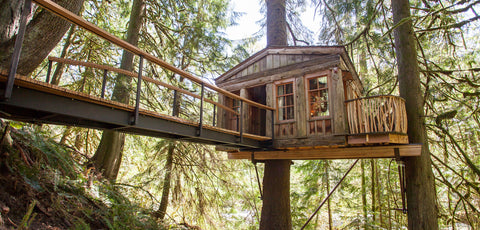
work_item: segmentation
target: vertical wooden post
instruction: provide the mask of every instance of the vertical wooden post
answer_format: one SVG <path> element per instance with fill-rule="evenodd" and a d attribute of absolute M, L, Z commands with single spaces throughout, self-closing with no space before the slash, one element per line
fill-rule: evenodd
<path fill-rule="evenodd" d="M 272 137 L 273 140 L 274 132 L 274 124 L 275 120 L 274 111 L 267 111 L 266 114 L 266 136 L 271 137 Z M 275 90 L 273 82 L 268 84 L 266 84 L 266 105 L 270 107 L 274 107 L 275 101 Z M 271 116 L 267 115 L 271 112 Z"/>
<path fill-rule="evenodd" d="M 302 77 L 297 77 L 295 80 L 295 99 L 294 103 L 295 109 L 295 116 L 297 133 L 297 137 L 306 137 L 307 135 L 307 115 L 306 102 L 305 83 L 303 75 Z"/>
<path fill-rule="evenodd" d="M 250 125 L 248 114 L 249 112 L 247 103 L 240 102 L 240 109 L 241 107 L 242 114 L 240 114 L 241 118 L 239 119 L 242 121 L 240 125 L 239 130 L 242 130 L 242 132 L 249 132 L 249 123 Z M 243 88 L 240 91 L 240 96 L 243 98 L 249 98 L 249 95 L 247 89 Z"/>
<path fill-rule="evenodd" d="M 341 135 L 347 133 L 346 125 L 347 119 L 346 120 L 345 103 L 345 94 L 344 90 L 342 73 L 341 69 L 337 68 L 333 68 L 331 72 L 331 78 L 332 82 L 331 91 L 332 99 L 334 98 L 336 100 L 332 100 L 332 110 L 331 109 L 333 120 L 333 130 L 334 134 Z"/>

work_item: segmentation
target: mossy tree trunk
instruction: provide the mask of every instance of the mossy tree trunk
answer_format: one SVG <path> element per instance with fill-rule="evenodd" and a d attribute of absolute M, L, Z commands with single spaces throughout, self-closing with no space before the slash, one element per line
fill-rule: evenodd
<path fill-rule="evenodd" d="M 112 181 L 116 180 L 121 163 L 125 138 L 125 134 L 110 130 L 105 130 L 102 135 L 101 141 L 94 156 L 93 156 L 92 160 L 97 170 L 101 172 L 105 178 Z M 144 0 L 134 0 L 133 3 L 129 23 L 125 40 L 131 44 L 137 46 L 145 8 Z M 128 104 L 131 80 L 130 77 L 119 74 L 116 79 L 112 97 L 112 100 Z M 132 53 L 124 50 L 121 62 L 121 69 L 132 71 L 133 69 L 133 61 L 134 57 Z"/>
<path fill-rule="evenodd" d="M 410 18 L 410 5 L 408 0 L 392 0 L 392 8 L 394 23 L 398 23 L 405 19 L 409 19 L 399 26 L 394 31 L 396 56 L 398 63 L 398 75 L 400 95 L 405 99 L 408 122 L 408 134 L 410 142 L 423 144 L 421 156 L 406 158 L 405 163 L 406 168 L 408 223 L 408 229 L 438 229 L 437 213 L 436 202 L 436 194 L 429 150 L 425 126 L 423 100 L 419 70 L 417 59 L 416 42 Z"/>
<path fill-rule="evenodd" d="M 36 69 L 60 41 L 69 28 L 71 23 L 43 9 L 41 9 L 27 24 L 26 30 L 19 63 L 17 73 L 27 75 Z M 12 53 L 16 38 L 17 29 L 24 2 L 23 0 L 3 0 L 0 5 L 0 69 L 8 69 L 10 65 Z M 79 12 L 83 5 L 84 0 L 55 0 L 56 3 L 75 13 Z"/>

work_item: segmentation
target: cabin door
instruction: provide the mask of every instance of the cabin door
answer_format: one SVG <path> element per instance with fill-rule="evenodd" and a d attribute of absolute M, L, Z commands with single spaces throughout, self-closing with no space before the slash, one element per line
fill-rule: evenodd
<path fill-rule="evenodd" d="M 248 106 L 248 115 L 246 121 L 246 129 L 247 133 L 265 136 L 266 134 L 266 111 L 253 106 Z M 247 97 L 248 99 L 264 105 L 266 105 L 266 85 L 261 85 L 263 86 L 259 86 L 247 89 Z"/>

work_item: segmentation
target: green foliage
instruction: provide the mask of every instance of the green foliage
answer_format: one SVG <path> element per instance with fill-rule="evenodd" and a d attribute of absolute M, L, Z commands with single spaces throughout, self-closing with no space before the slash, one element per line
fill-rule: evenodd
<path fill-rule="evenodd" d="M 10 134 L 13 140 L 13 144 L 8 151 L 8 157 L 1 159 L 2 170 L 5 165 L 8 169 L 8 176 L 2 175 L 2 181 L 9 180 L 14 180 L 17 186 L 10 190 L 1 190 L 3 198 L 5 192 L 11 193 L 11 199 L 0 201 L 8 206 L 22 210 L 29 204 L 24 205 L 20 202 L 32 200 L 25 213 L 20 225 L 24 227 L 33 226 L 40 226 L 38 221 L 45 221 L 45 217 L 59 223 L 61 227 L 70 227 L 76 229 L 104 228 L 115 229 L 161 229 L 162 225 L 149 215 L 149 211 L 139 207 L 137 203 L 133 202 L 122 194 L 120 189 L 97 177 L 90 168 L 81 164 L 72 157 L 79 153 L 67 147 L 58 144 L 53 140 L 45 136 L 41 127 L 26 125 L 19 129 L 11 128 Z M 11 203 L 15 199 L 20 203 Z M 12 216 L 13 221 L 19 217 Z"/>

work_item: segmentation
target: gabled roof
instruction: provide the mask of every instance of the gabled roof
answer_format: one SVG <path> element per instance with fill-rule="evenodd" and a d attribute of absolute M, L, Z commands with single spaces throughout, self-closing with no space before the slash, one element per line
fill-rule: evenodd
<path fill-rule="evenodd" d="M 250 67 L 258 68 L 258 63 L 263 59 L 270 55 L 282 55 L 292 57 L 283 63 L 273 66 L 266 66 L 260 67 L 266 70 L 270 70 L 287 66 L 290 66 L 308 61 L 313 62 L 316 58 L 331 55 L 339 55 L 341 58 L 341 65 L 343 69 L 351 72 L 354 79 L 361 83 L 353 65 L 344 47 L 342 46 L 270 46 L 254 54 L 225 73 L 218 77 L 215 81 L 217 84 L 225 82 L 232 77 L 245 70 Z"/>

